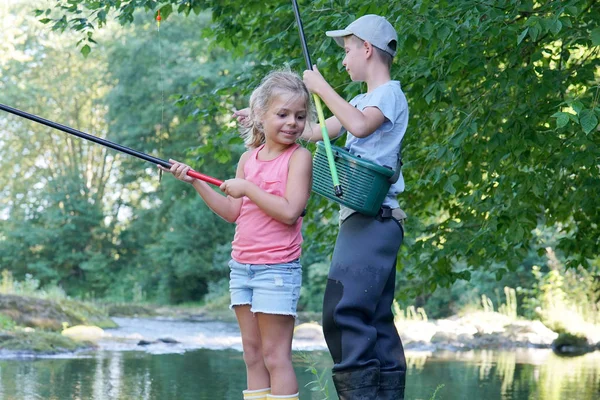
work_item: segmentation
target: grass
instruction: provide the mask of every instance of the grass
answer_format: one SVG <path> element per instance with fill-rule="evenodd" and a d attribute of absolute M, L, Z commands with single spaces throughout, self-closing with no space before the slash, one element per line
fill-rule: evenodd
<path fill-rule="evenodd" d="M 53 332 L 36 331 L 27 329 L 16 329 L 9 335 L 3 335 L 0 339 L 0 349 L 21 352 L 47 354 L 53 354 L 74 351 L 80 349 L 93 347 L 93 344 L 86 342 L 77 342 L 63 336 L 59 333 Z"/>

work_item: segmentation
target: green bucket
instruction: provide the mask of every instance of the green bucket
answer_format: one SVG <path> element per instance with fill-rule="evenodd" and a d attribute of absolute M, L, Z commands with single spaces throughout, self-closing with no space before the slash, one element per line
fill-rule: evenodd
<path fill-rule="evenodd" d="M 334 194 L 331 174 L 323 142 L 317 142 L 317 148 L 313 158 L 313 179 L 312 190 L 325 197 L 368 216 L 373 216 L 378 213 L 391 185 L 390 179 L 394 174 L 393 170 L 376 164 L 353 155 L 346 150 L 335 146 L 331 146 L 338 177 L 344 194 L 339 198 Z"/>

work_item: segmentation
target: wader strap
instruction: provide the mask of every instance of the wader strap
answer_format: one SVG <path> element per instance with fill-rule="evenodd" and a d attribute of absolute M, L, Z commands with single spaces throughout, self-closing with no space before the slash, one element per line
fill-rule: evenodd
<path fill-rule="evenodd" d="M 388 219 L 392 218 L 399 222 L 404 227 L 404 222 L 407 217 L 406 213 L 402 209 L 398 208 L 392 209 L 384 205 L 376 216 L 378 220 Z"/>
<path fill-rule="evenodd" d="M 401 168 L 403 164 L 402 162 L 400 152 L 401 154 L 401 150 L 400 149 L 397 155 L 397 163 L 395 171 L 393 176 L 388 179 L 388 181 L 392 184 L 396 183 L 399 178 Z"/>

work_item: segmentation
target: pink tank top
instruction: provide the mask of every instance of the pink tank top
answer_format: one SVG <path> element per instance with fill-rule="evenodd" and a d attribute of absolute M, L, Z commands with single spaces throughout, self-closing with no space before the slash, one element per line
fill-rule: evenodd
<path fill-rule="evenodd" d="M 302 240 L 301 230 L 302 218 L 298 219 L 293 225 L 288 225 L 274 219 L 265 213 L 253 202 L 248 197 L 243 197 L 240 214 L 236 222 L 235 236 L 233 240 L 231 257 L 239 263 L 254 264 L 276 264 L 290 262 L 300 257 Z M 244 166 L 245 179 L 252 182 L 268 193 L 283 197 L 286 189 L 290 158 L 299 145 L 295 144 L 291 146 L 276 158 L 268 161 L 262 161 L 258 159 L 258 153 L 265 145 L 260 146 L 251 153 Z"/>

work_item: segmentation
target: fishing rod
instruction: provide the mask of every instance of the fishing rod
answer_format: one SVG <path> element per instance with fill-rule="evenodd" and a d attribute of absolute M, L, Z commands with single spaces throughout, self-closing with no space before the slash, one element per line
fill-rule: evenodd
<path fill-rule="evenodd" d="M 323 137 L 323 141 L 334 187 L 335 196 L 340 197 L 344 194 L 339 180 L 328 133 L 326 125 L 320 98 L 315 94 L 313 94 L 316 109 Z M 295 16 L 299 32 L 304 57 L 307 65 L 307 69 L 312 70 L 313 68 L 304 33 L 303 26 L 297 2 L 298 1 L 294 0 L 292 2 Z"/>
<path fill-rule="evenodd" d="M 110 148 L 118 151 L 152 163 L 160 165 L 166 168 L 171 168 L 172 164 L 162 159 L 155 157 L 98 137 L 51 121 L 40 117 L 5 105 L 0 103 L 0 109 L 7 112 L 21 117 L 50 127 L 81 138 Z M 186 174 L 189 176 L 220 187 L 223 182 L 217 179 L 190 169 Z"/>

